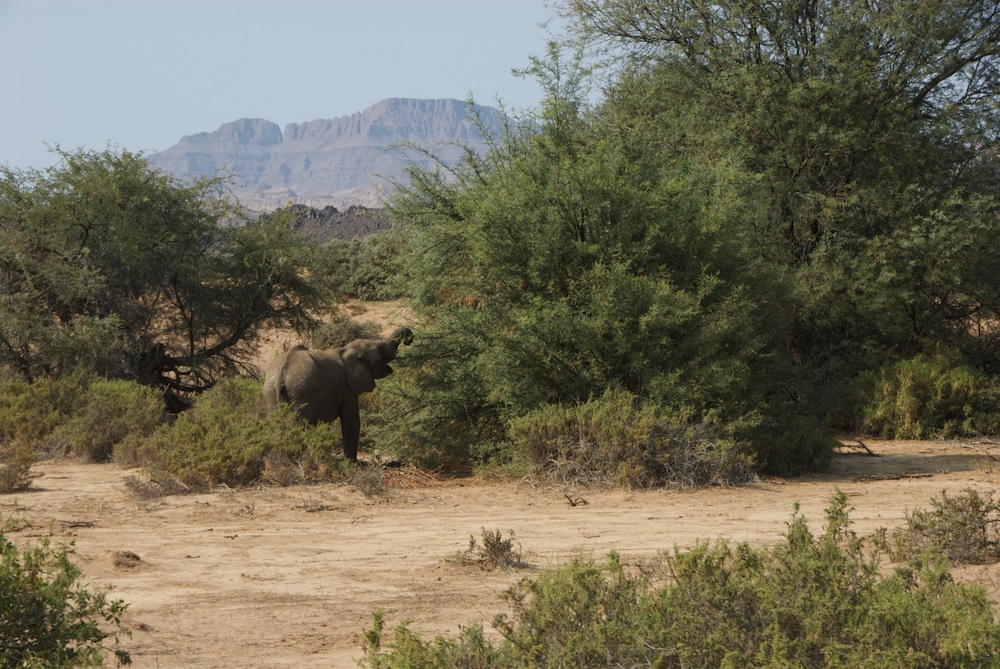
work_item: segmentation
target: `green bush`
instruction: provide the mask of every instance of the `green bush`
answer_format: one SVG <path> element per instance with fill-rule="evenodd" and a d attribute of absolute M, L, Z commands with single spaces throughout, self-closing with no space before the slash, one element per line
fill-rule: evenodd
<path fill-rule="evenodd" d="M 311 333 L 310 340 L 311 346 L 315 349 L 324 349 L 339 348 L 356 339 L 376 339 L 381 337 L 380 327 L 376 323 L 358 321 L 344 315 L 335 315 L 331 319 L 315 328 Z"/>
<path fill-rule="evenodd" d="M 0 442 L 6 443 L 15 442 L 35 450 L 44 448 L 47 442 L 53 439 L 56 429 L 88 402 L 89 387 L 96 377 L 88 373 L 80 371 L 71 375 L 41 377 L 32 382 L 19 379 L 9 379 L 0 384 Z"/>
<path fill-rule="evenodd" d="M 0 669 L 30 668 L 51 669 L 104 666 L 107 641 L 118 642 L 119 635 L 127 631 L 121 625 L 126 606 L 121 600 L 108 600 L 106 591 L 90 591 L 79 583 L 80 571 L 69 561 L 66 548 L 52 550 L 46 542 L 22 551 L 0 534 Z M 131 658 L 127 652 L 117 647 L 113 651 L 118 665 L 131 664 Z"/>
<path fill-rule="evenodd" d="M 321 281 L 334 293 L 369 301 L 395 299 L 403 293 L 398 284 L 398 266 L 400 253 L 407 243 L 407 234 L 404 228 L 376 233 L 352 240 L 333 240 L 318 250 L 316 269 Z"/>
<path fill-rule="evenodd" d="M 932 510 L 914 510 L 906 513 L 906 524 L 895 531 L 892 536 L 892 556 L 898 560 L 913 559 L 928 551 L 945 555 L 952 563 L 977 564 L 1000 560 L 1000 502 L 994 500 L 992 493 L 985 497 L 973 489 L 967 487 L 960 495 L 949 497 L 944 490 L 940 499 L 932 498 Z"/>
<path fill-rule="evenodd" d="M 996 383 L 965 364 L 954 354 L 939 351 L 930 355 L 921 355 L 889 365 L 878 374 L 861 378 L 862 406 L 866 429 L 876 436 L 899 438 L 943 438 L 994 431 L 1000 424 L 997 408 L 1000 397 Z"/>
<path fill-rule="evenodd" d="M 132 381 L 118 380 L 96 380 L 89 385 L 85 403 L 56 430 L 57 435 L 69 443 L 75 455 L 91 462 L 102 462 L 110 460 L 114 455 L 119 464 L 126 466 L 135 465 L 134 455 L 124 455 L 134 453 L 137 444 L 150 435 L 166 420 L 162 393 Z"/>
<path fill-rule="evenodd" d="M 23 491 L 28 489 L 33 478 L 31 468 L 38 458 L 35 451 L 27 447 L 19 445 L 12 448 L 0 448 L 0 494 L 6 494 Z"/>
<path fill-rule="evenodd" d="M 604 566 L 581 558 L 510 590 L 514 613 L 493 622 L 504 636 L 497 644 L 485 638 L 478 625 L 466 627 L 459 638 L 425 641 L 402 625 L 388 651 L 382 648 L 384 617 L 377 611 L 372 629 L 366 632 L 366 655 L 360 665 L 374 669 L 413 667 L 580 667 L 639 666 L 701 668 L 827 667 L 848 668 L 933 667 L 997 667 L 995 652 L 1000 633 L 987 593 L 979 586 L 956 584 L 948 574 L 943 556 L 916 561 L 883 576 L 878 553 L 869 554 L 851 530 L 845 495 L 838 491 L 828 508 L 825 533 L 815 537 L 797 510 L 783 539 L 772 547 L 757 549 L 745 543 L 706 542 L 689 551 L 676 550 L 662 561 L 670 579 L 656 588 L 647 575 L 654 571 L 627 569 L 614 554 Z"/>
<path fill-rule="evenodd" d="M 341 450 L 338 441 L 328 425 L 310 426 L 285 404 L 266 417 L 260 383 L 248 379 L 232 378 L 224 380 L 198 398 L 192 408 L 180 414 L 173 425 L 162 426 L 136 449 L 139 463 L 151 469 L 172 473 L 187 480 L 234 485 L 243 485 L 259 480 L 271 464 L 285 468 L 292 462 L 327 473 L 335 473 L 348 465 L 338 456 Z"/>
<path fill-rule="evenodd" d="M 709 424 L 690 424 L 683 418 L 666 417 L 656 407 L 640 405 L 634 396 L 624 391 L 608 391 L 599 398 L 571 407 L 548 405 L 511 421 L 509 434 L 515 449 L 531 461 L 538 472 L 562 482 L 637 487 L 664 485 L 694 486 L 739 484 L 750 480 L 754 476 L 752 458 L 734 442 L 714 434 Z"/>
<path fill-rule="evenodd" d="M 33 381 L 10 380 L 0 385 L 0 440 L 37 453 L 59 455 L 71 453 L 93 463 L 110 460 L 117 447 L 125 446 L 134 451 L 136 444 L 149 435 L 165 420 L 163 398 L 161 393 L 132 381 L 103 379 L 89 372 L 78 371 L 71 375 L 42 377 Z M 125 459 L 121 464 L 134 465 L 134 460 Z"/>

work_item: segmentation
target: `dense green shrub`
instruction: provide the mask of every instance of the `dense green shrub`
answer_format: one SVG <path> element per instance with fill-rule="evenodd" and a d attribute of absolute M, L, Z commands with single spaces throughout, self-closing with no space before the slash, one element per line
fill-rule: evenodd
<path fill-rule="evenodd" d="M 955 584 L 942 557 L 921 559 L 883 576 L 878 553 L 870 555 L 850 528 L 846 496 L 839 491 L 828 506 L 826 532 L 815 537 L 797 510 L 783 539 L 771 548 L 754 548 L 745 543 L 706 542 L 689 551 L 676 550 L 663 558 L 669 579 L 657 587 L 646 576 L 651 570 L 628 570 L 614 554 L 604 566 L 582 559 L 528 581 L 508 593 L 514 606 L 513 616 L 494 621 L 504 637 L 498 644 L 486 639 L 478 625 L 466 626 L 458 639 L 437 638 L 426 642 L 404 626 L 397 629 L 391 648 L 383 650 L 384 618 L 376 613 L 374 626 L 366 634 L 366 655 L 361 665 L 375 669 L 414 667 L 578 667 L 641 666 L 703 668 L 827 667 L 832 668 L 960 667 L 997 667 L 995 649 L 1000 641 L 1000 629 L 985 591 L 979 586 Z"/>
<path fill-rule="evenodd" d="M 928 551 L 945 555 L 954 563 L 976 564 L 1000 560 L 1000 504 L 991 493 L 985 497 L 972 488 L 967 488 L 959 495 L 950 497 L 943 491 L 940 499 L 932 497 L 932 508 L 928 510 L 919 509 L 906 512 L 906 524 L 893 532 L 891 549 L 894 557 L 901 560 L 913 559 Z"/>
<path fill-rule="evenodd" d="M 85 372 L 79 371 L 70 375 L 40 377 L 32 382 L 21 379 L 8 379 L 0 383 L 0 443 L 18 443 L 35 450 L 42 448 L 53 439 L 56 430 L 88 402 L 90 384 L 98 377 Z"/>
<path fill-rule="evenodd" d="M 1000 425 L 1000 390 L 995 382 L 962 362 L 956 354 L 939 351 L 933 354 L 921 355 L 889 364 L 877 375 L 869 375 L 861 379 L 862 407 L 866 429 L 876 436 L 895 438 L 943 438 L 995 431 Z"/>
<path fill-rule="evenodd" d="M 133 452 L 138 443 L 153 433 L 166 419 L 163 392 L 130 381 L 101 379 L 93 381 L 89 386 L 84 403 L 55 432 L 70 445 L 74 454 L 89 462 L 104 462 L 114 457 L 122 465 L 135 464 L 129 457 L 116 457 L 120 453 Z"/>
<path fill-rule="evenodd" d="M 395 299 L 403 293 L 398 282 L 399 274 L 398 265 L 401 247 L 406 244 L 407 234 L 402 228 L 369 235 L 349 241 L 334 240 L 318 250 L 315 268 L 317 275 L 332 293 L 369 301 Z"/>
<path fill-rule="evenodd" d="M 131 664 L 131 658 L 127 652 L 117 647 L 118 636 L 126 631 L 122 626 L 122 617 L 127 607 L 122 601 L 108 599 L 106 591 L 90 590 L 79 583 L 80 572 L 69 560 L 66 548 L 53 549 L 44 541 L 36 546 L 20 550 L 0 532 L 0 669 L 68 669 L 74 667 L 103 667 L 107 641 L 114 641 L 114 655 L 118 665 Z"/>
<path fill-rule="evenodd" d="M 641 406 L 635 397 L 624 391 L 609 391 L 600 397 L 571 407 L 548 405 L 511 421 L 509 433 L 515 449 L 531 461 L 537 472 L 565 483 L 575 483 L 645 487 L 670 484 L 683 486 L 728 485 L 746 482 L 753 477 L 752 456 L 732 440 L 713 434 L 710 424 L 690 424 L 683 418 L 667 416 L 656 406 Z"/>
<path fill-rule="evenodd" d="M 347 466 L 339 456 L 341 446 L 327 424 L 310 426 L 285 404 L 265 417 L 260 383 L 249 379 L 231 378 L 223 381 L 198 397 L 193 407 L 179 415 L 173 425 L 162 426 L 137 448 L 138 463 L 148 468 L 168 472 L 196 482 L 241 485 L 260 480 L 270 462 L 283 467 L 291 463 L 302 463 L 305 467 L 332 474 Z"/>
<path fill-rule="evenodd" d="M 346 315 L 338 314 L 313 329 L 310 335 L 310 343 L 313 349 L 324 349 L 339 348 L 356 339 L 378 339 L 382 335 L 379 327 L 376 323 L 358 321 Z"/>
<path fill-rule="evenodd" d="M 43 456 L 72 454 L 89 461 L 99 462 L 110 460 L 117 445 L 124 444 L 133 450 L 137 443 L 153 432 L 165 419 L 163 393 L 132 381 L 103 379 L 88 372 L 78 371 L 71 375 L 41 377 L 31 382 L 19 379 L 9 380 L 0 385 L 0 442 L 11 444 Z M 135 464 L 126 458 L 121 464 Z"/>

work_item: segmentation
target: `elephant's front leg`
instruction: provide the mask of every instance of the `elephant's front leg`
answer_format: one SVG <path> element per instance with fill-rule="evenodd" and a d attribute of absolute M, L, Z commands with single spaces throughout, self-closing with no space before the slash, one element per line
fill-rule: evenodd
<path fill-rule="evenodd" d="M 340 408 L 340 416 L 343 440 L 343 449 L 345 457 L 353 461 L 357 461 L 357 452 L 359 443 L 360 429 L 360 420 L 359 405 L 357 397 L 351 396 L 344 400 Z"/>

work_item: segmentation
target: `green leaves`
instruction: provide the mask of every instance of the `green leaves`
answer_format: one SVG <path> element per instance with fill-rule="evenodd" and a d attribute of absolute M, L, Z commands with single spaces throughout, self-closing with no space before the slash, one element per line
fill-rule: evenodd
<path fill-rule="evenodd" d="M 110 150 L 59 152 L 61 162 L 44 172 L 3 170 L 0 174 L 0 298 L 6 308 L 0 316 L 0 366 L 29 377 L 51 372 L 64 373 L 81 363 L 107 375 L 133 377 L 179 390 L 201 390 L 211 385 L 221 374 L 247 370 L 255 339 L 263 327 L 289 325 L 300 327 L 311 322 L 309 310 L 317 304 L 318 292 L 304 276 L 311 254 L 281 216 L 247 220 L 228 197 L 222 177 L 183 183 L 151 169 L 140 154 Z"/>
<path fill-rule="evenodd" d="M 413 221 L 410 253 L 401 263 L 429 335 L 412 360 L 423 366 L 419 380 L 400 379 L 401 415 L 421 416 L 414 451 L 446 432 L 456 439 L 502 439 L 513 418 L 549 405 L 573 406 L 620 388 L 659 408 L 716 421 L 738 440 L 749 442 L 763 467 L 796 472 L 828 460 L 831 429 L 854 429 L 859 421 L 858 383 L 861 372 L 947 344 L 972 366 L 995 375 L 997 342 L 1000 206 L 995 186 L 1000 62 L 994 6 L 979 0 L 905 0 L 875 4 L 852 0 L 838 3 L 575 0 L 564 3 L 572 51 L 554 47 L 524 72 L 537 78 L 547 97 L 534 118 L 510 121 L 488 156 L 454 166 L 455 179 L 420 174 L 396 199 L 397 213 Z M 593 63 L 579 56 L 589 49 L 607 58 L 602 100 L 592 103 Z"/>
<path fill-rule="evenodd" d="M 118 635 L 124 632 L 122 619 L 127 607 L 121 600 L 108 600 L 106 591 L 88 589 L 79 584 L 80 572 L 69 560 L 66 548 L 52 549 L 44 540 L 37 545 L 20 550 L 0 532 L 0 669 L 13 669 L 21 667 L 46 667 L 54 669 L 103 666 L 107 640 L 116 642 L 113 651 L 118 666 L 132 664 L 128 652 L 117 647 Z"/>

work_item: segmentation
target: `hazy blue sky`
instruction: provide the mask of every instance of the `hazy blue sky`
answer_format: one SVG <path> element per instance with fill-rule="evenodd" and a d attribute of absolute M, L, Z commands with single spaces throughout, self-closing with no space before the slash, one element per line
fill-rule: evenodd
<path fill-rule="evenodd" d="M 45 144 L 101 150 L 110 144 L 134 151 L 159 151 L 177 142 L 182 135 L 214 130 L 221 124 L 244 117 L 268 119 L 280 125 L 352 114 L 388 97 L 443 98 L 465 99 L 470 93 L 482 104 L 493 104 L 497 96 L 515 108 L 535 107 L 541 94 L 536 82 L 513 77 L 511 69 L 526 66 L 530 55 L 543 55 L 548 34 L 538 25 L 553 16 L 545 0 L 0 0 L 0 162 L 17 168 L 46 167 L 55 161 Z"/>

